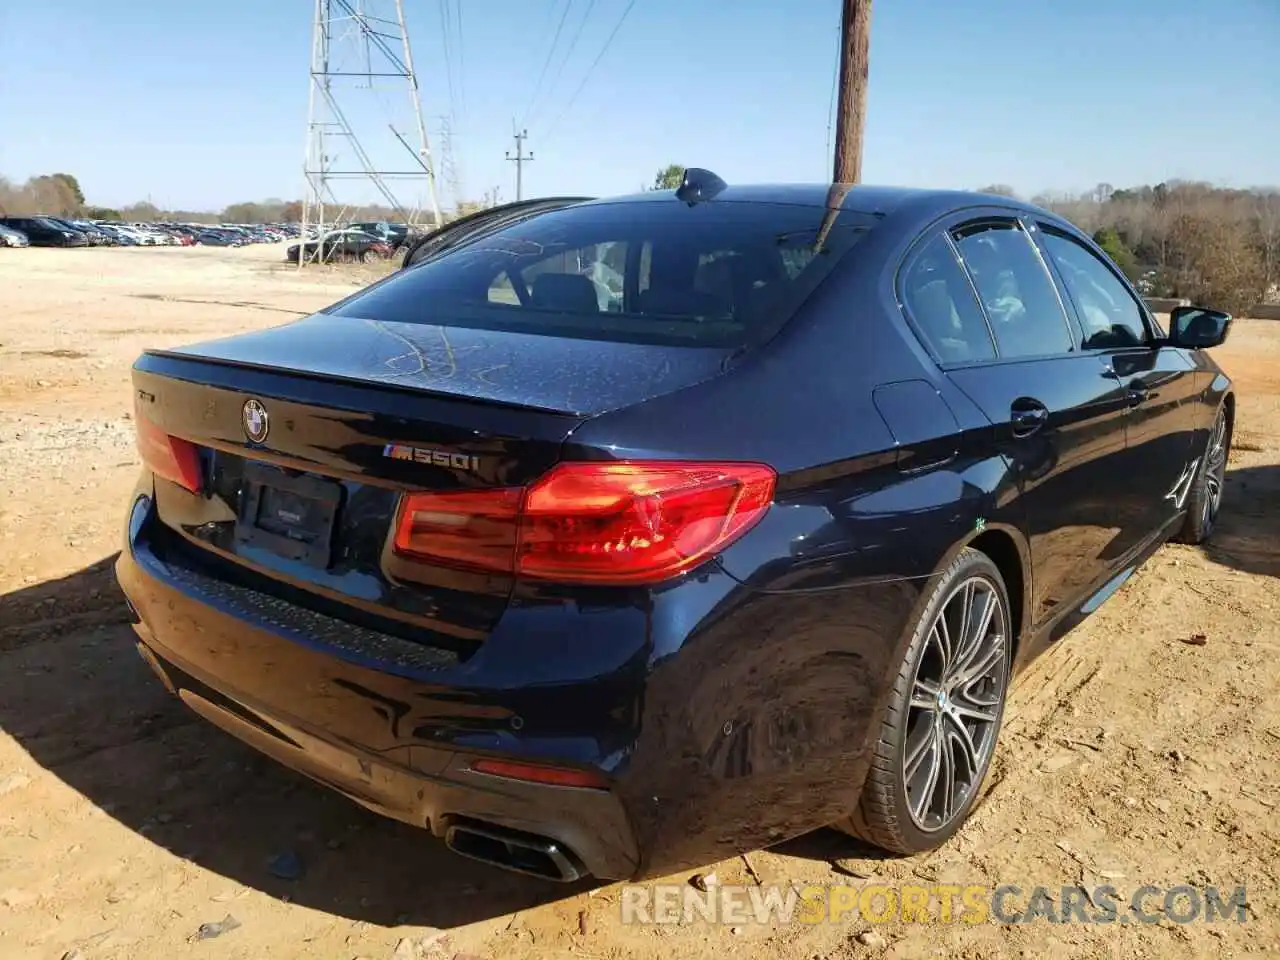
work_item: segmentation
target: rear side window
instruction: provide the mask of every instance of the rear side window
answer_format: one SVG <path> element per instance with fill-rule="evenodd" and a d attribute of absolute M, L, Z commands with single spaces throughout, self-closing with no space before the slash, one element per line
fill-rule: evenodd
<path fill-rule="evenodd" d="M 1138 346 L 1146 342 L 1147 336 L 1141 309 L 1126 287 L 1098 257 L 1079 243 L 1054 232 L 1042 229 L 1041 236 L 1046 250 L 1058 269 L 1068 294 L 1075 304 L 1083 329 L 1083 346 L 1088 349 L 1108 349 Z"/>
<path fill-rule="evenodd" d="M 1031 239 L 1017 223 L 1001 221 L 971 225 L 956 231 L 955 239 L 965 266 L 981 298 L 1002 358 L 1012 358 L 1069 353 L 1074 347 L 1063 308 L 1055 287 Z"/>
<path fill-rule="evenodd" d="M 825 207 L 757 202 L 717 201 L 692 206 L 666 199 L 582 204 L 554 210 L 482 234 L 340 303 L 332 313 L 384 322 L 433 324 L 570 337 L 678 345 L 733 347 L 766 340 L 780 329 L 848 251 L 878 222 L 873 216 L 844 211 L 824 224 Z"/>
<path fill-rule="evenodd" d="M 970 285 L 946 238 L 939 234 L 926 244 L 914 258 L 903 276 L 901 294 L 906 311 L 942 362 L 961 362 L 995 358 L 995 349 L 988 326 Z"/>

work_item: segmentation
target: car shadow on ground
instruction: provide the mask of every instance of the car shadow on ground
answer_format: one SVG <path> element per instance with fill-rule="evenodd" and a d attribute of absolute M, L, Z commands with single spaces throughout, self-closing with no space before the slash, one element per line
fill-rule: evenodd
<path fill-rule="evenodd" d="M 1268 465 L 1232 468 L 1227 471 L 1221 510 L 1211 539 L 1203 548 L 1206 556 L 1215 563 L 1251 574 L 1280 577 L 1280 465 Z"/>
<path fill-rule="evenodd" d="M 191 713 L 166 691 L 136 653 L 128 615 L 112 572 L 113 558 L 107 558 L 65 578 L 37 584 L 0 597 L 0 727 L 40 765 L 120 823 L 180 857 L 239 884 L 332 914 L 383 926 L 405 924 L 452 928 L 554 901 L 591 888 L 591 882 L 563 885 L 510 873 L 454 855 L 426 831 L 382 818 L 261 756 Z"/>

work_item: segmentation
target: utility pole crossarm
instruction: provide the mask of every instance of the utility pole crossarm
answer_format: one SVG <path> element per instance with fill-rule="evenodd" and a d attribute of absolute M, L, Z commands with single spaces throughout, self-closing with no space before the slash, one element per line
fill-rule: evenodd
<path fill-rule="evenodd" d="M 870 27 L 872 0 L 842 0 L 841 49 L 833 179 L 837 183 L 856 183 L 860 181 L 863 155 L 863 137 L 866 115 L 866 96 L 868 80 Z"/>

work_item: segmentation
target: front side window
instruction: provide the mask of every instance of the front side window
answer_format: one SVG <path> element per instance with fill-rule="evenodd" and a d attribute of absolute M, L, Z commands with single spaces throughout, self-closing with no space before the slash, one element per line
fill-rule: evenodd
<path fill-rule="evenodd" d="M 965 266 L 981 299 L 1002 357 L 1013 358 L 1062 354 L 1072 351 L 1073 345 L 1065 314 L 1054 285 L 1031 239 L 1017 222 L 995 221 L 966 226 L 955 232 L 955 240 Z"/>
<path fill-rule="evenodd" d="M 828 224 L 825 207 L 778 203 L 721 201 L 694 205 L 658 200 L 580 204 L 557 209 L 480 233 L 339 304 L 332 313 L 387 322 L 434 324 L 581 338 L 698 346 L 737 347 L 768 338 L 785 324 L 843 256 L 879 221 L 871 216 L 844 210 Z"/>
<path fill-rule="evenodd" d="M 1142 345 L 1148 340 L 1142 312 L 1135 300 L 1115 274 L 1089 250 L 1077 242 L 1058 233 L 1042 230 L 1041 235 L 1045 248 L 1058 270 L 1068 294 L 1075 305 L 1083 328 L 1083 346 L 1088 349 L 1111 349 Z"/>

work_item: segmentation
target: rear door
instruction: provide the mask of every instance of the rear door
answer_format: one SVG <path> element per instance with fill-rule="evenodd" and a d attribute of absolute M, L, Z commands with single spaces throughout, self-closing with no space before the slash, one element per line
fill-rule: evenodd
<path fill-rule="evenodd" d="M 1073 235 L 1050 224 L 1037 224 L 1037 238 L 1057 274 L 1066 301 L 1075 316 L 1083 349 L 1102 358 L 1130 408 L 1127 423 L 1126 471 L 1132 478 L 1123 507 L 1124 548 L 1137 549 L 1174 520 L 1183 508 L 1199 461 L 1193 443 L 1196 386 L 1193 363 L 1181 349 L 1162 345 L 1162 337 L 1142 304 L 1113 266 Z"/>
<path fill-rule="evenodd" d="M 951 223 L 920 250 L 933 252 L 936 263 L 913 283 L 922 261 L 909 262 L 904 273 L 903 303 L 952 380 L 976 402 L 995 426 L 996 442 L 1017 477 L 1033 568 L 1033 622 L 1043 624 L 1065 603 L 1078 599 L 1108 575 L 1119 521 L 1114 506 L 1122 497 L 1127 481 L 1116 464 L 1125 447 L 1126 402 L 1099 355 L 1081 350 L 1059 294 L 1032 239 L 1015 217 L 987 216 Z"/>

